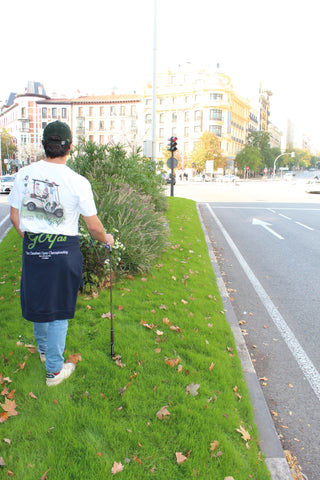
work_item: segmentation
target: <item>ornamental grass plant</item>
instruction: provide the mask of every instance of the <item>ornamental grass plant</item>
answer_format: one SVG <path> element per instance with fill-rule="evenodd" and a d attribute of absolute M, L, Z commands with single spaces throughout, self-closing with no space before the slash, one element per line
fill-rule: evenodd
<path fill-rule="evenodd" d="M 0 479 L 14 478 L 26 480 L 102 480 L 111 478 L 173 480 L 197 478 L 204 480 L 223 480 L 228 477 L 238 480 L 269 480 L 270 476 L 260 451 L 252 407 L 231 330 L 227 322 L 194 201 L 170 197 L 166 217 L 170 227 L 170 244 L 147 273 L 116 278 L 113 288 L 115 358 L 110 359 L 110 293 L 107 288 L 94 295 L 79 294 L 76 316 L 70 323 L 65 355 L 77 362 L 77 368 L 70 378 L 58 386 L 49 388 L 45 384 L 45 369 L 33 347 L 32 323 L 22 319 L 19 302 L 19 280 L 21 264 L 21 241 L 13 228 L 0 245 L 1 308 L 0 325 L 0 419 Z"/>

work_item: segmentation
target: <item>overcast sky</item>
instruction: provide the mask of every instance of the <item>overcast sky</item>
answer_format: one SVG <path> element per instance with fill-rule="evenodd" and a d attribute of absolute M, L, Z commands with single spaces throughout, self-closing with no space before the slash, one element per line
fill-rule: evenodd
<path fill-rule="evenodd" d="M 319 40 L 319 28 L 318 3 L 314 0 L 223 0 L 157 0 L 157 68 L 159 72 L 186 61 L 199 65 L 219 63 L 221 72 L 231 76 L 236 91 L 245 97 L 258 96 L 259 84 L 273 91 L 270 120 L 285 132 L 288 117 L 296 124 L 296 131 L 307 133 L 320 150 L 319 117 L 316 112 L 320 111 L 318 50 Z M 96 94 L 109 93 L 114 86 L 128 92 L 139 91 L 152 74 L 153 62 L 154 0 L 91 0 L 87 2 L 76 0 L 56 0 L 50 3 L 39 0 L 7 0 L 1 7 L 0 45 L 1 49 L 0 100 L 6 100 L 11 92 L 23 93 L 28 80 L 42 82 L 49 95 L 53 93 L 73 95 L 77 89 L 84 93 Z"/>

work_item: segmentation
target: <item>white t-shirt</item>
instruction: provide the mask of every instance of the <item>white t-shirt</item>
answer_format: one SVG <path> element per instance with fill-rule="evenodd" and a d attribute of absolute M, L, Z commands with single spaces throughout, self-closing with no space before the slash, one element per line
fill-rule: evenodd
<path fill-rule="evenodd" d="M 8 198 L 11 206 L 20 210 L 20 229 L 24 232 L 59 234 L 74 236 L 78 234 L 78 225 L 79 215 L 89 216 L 96 215 L 97 212 L 90 183 L 86 178 L 78 174 L 64 164 L 58 164 L 42 160 L 20 169 L 16 176 L 13 188 Z"/>

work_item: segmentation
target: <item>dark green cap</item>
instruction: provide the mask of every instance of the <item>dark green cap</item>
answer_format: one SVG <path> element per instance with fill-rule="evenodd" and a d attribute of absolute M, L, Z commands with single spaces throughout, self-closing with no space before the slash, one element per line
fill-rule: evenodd
<path fill-rule="evenodd" d="M 69 126 L 65 123 L 59 121 L 55 121 L 48 124 L 45 128 L 43 132 L 43 140 L 42 138 L 43 143 L 52 144 L 59 144 L 63 145 L 72 143 L 72 134 Z"/>

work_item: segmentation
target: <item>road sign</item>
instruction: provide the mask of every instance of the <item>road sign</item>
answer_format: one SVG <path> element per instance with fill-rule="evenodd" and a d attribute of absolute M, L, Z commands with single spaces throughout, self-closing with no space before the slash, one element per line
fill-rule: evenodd
<path fill-rule="evenodd" d="M 171 157 L 167 160 L 167 164 L 168 168 L 173 169 L 177 167 L 178 165 L 178 160 L 176 158 L 172 157 Z"/>

